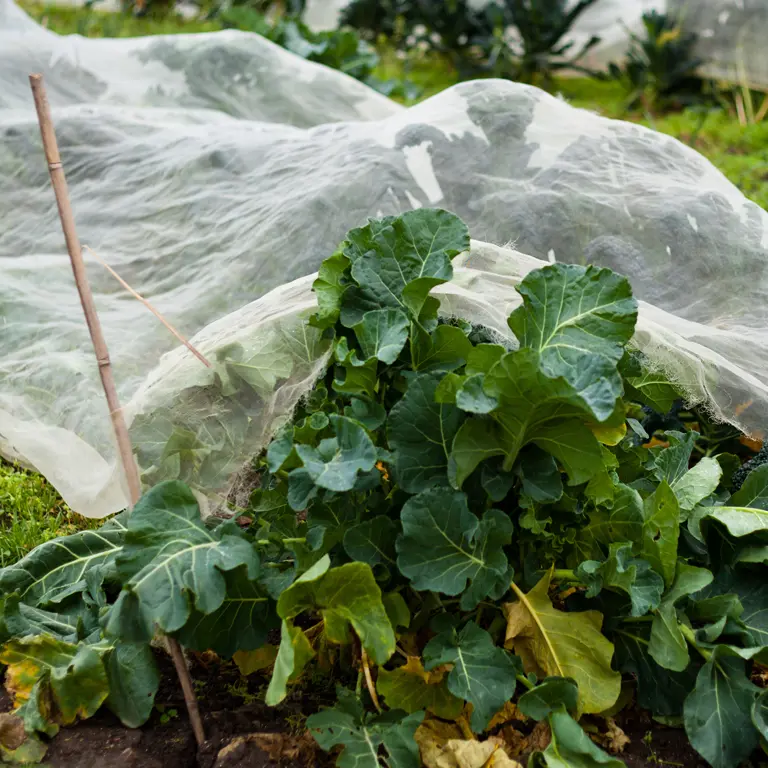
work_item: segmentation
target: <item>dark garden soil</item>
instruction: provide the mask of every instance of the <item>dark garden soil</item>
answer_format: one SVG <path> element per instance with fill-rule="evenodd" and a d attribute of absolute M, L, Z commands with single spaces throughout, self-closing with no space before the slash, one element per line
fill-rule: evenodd
<path fill-rule="evenodd" d="M 44 765 L 50 768 L 276 768 L 284 766 L 299 768 L 330 768 L 335 760 L 318 749 L 304 727 L 305 716 L 334 701 L 331 688 L 309 696 L 306 691 L 292 695 L 278 708 L 267 707 L 262 700 L 268 677 L 256 674 L 243 679 L 234 665 L 201 655 L 193 657 L 191 666 L 208 741 L 198 750 L 187 718 L 182 694 L 170 661 L 158 653 L 163 676 L 154 711 L 148 723 L 140 729 L 126 729 L 109 711 L 103 710 L 88 721 L 63 729 L 51 740 Z M 630 709 L 617 716 L 617 723 L 631 741 L 619 756 L 630 768 L 681 766 L 685 768 L 707 768 L 707 764 L 689 747 L 684 731 L 659 725 L 646 712 Z M 7 694 L 0 688 L 0 711 L 8 711 L 12 706 Z"/>

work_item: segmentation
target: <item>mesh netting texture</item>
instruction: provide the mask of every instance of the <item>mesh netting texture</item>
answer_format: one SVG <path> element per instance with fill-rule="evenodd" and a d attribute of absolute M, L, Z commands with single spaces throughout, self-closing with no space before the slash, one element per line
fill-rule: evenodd
<path fill-rule="evenodd" d="M 312 274 L 350 229 L 372 216 L 394 214 L 422 206 L 444 207 L 464 218 L 475 239 L 471 251 L 455 260 L 455 280 L 437 290 L 444 312 L 487 326 L 512 343 L 505 319 L 518 300 L 514 287 L 527 272 L 550 261 L 603 264 L 629 276 L 642 307 L 634 345 L 715 415 L 749 432 L 768 430 L 768 214 L 748 200 L 697 152 L 666 136 L 574 108 L 532 87 L 492 80 L 464 83 L 407 110 L 338 72 L 306 62 L 254 35 L 231 31 L 197 35 L 110 40 L 59 37 L 38 26 L 7 0 L 0 0 L 0 313 L 0 451 L 41 471 L 75 510 L 96 518 L 121 509 L 128 501 L 116 460 L 107 410 L 56 213 L 26 75 L 39 70 L 45 77 L 81 240 L 149 300 L 214 363 L 205 368 L 99 265 L 89 259 L 89 273 L 145 483 L 177 475 L 216 500 L 226 495 L 236 471 L 266 444 L 327 364 L 327 347 L 304 322 L 313 309 Z M 248 387 L 234 394 L 227 388 L 233 368 L 248 371 Z"/>

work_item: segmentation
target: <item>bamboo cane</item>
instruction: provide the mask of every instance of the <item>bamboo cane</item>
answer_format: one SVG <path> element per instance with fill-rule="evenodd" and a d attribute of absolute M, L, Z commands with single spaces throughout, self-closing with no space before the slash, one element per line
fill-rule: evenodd
<path fill-rule="evenodd" d="M 132 506 L 137 502 L 141 494 L 141 485 L 124 416 L 119 401 L 108 351 L 88 279 L 69 198 L 68 190 L 42 75 L 33 73 L 29 78 L 39 122 L 43 145 L 63 231 L 78 291 L 95 353 L 121 460 L 125 474 Z M 167 641 L 182 688 L 191 723 L 198 746 L 204 742 L 205 736 L 189 671 L 185 664 L 181 647 L 176 639 L 167 636 Z"/>

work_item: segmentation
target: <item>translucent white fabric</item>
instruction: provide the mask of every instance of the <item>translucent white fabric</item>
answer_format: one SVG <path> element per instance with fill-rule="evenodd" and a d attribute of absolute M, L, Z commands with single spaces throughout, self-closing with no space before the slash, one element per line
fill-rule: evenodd
<path fill-rule="evenodd" d="M 305 62 L 255 35 L 234 32 L 110 41 L 59 37 L 35 25 L 8 0 L 0 4 L 0 449 L 45 473 L 75 510 L 96 518 L 120 509 L 127 501 L 116 462 L 103 394 L 60 230 L 26 76 L 36 70 L 45 74 L 80 237 L 156 307 L 215 364 L 208 370 L 92 259 L 88 268 L 144 478 L 147 483 L 175 473 L 215 499 L 227 493 L 233 474 L 266 443 L 324 367 L 326 350 L 301 322 L 312 309 L 311 274 L 348 231 L 367 219 L 432 204 L 464 217 L 476 241 L 470 254 L 460 257 L 455 282 L 440 290 L 444 310 L 508 334 L 505 323 L 520 275 L 548 261 L 604 264 L 628 275 L 643 306 L 636 345 L 680 382 L 692 400 L 706 403 L 715 415 L 749 431 L 768 429 L 768 218 L 699 154 L 667 136 L 581 111 L 529 86 L 490 80 L 465 83 L 412 108 L 403 108 L 336 71 Z M 232 356 L 250 365 L 252 387 L 225 398 L 221 379 Z M 169 459 L 164 447 L 170 438 L 191 441 Z"/>

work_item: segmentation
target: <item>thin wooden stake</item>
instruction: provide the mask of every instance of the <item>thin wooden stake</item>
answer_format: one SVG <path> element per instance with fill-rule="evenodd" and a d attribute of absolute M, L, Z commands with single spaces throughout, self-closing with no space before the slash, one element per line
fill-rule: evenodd
<path fill-rule="evenodd" d="M 207 367 L 210 368 L 211 364 L 200 351 L 195 348 L 187 339 L 174 328 L 154 306 L 127 283 L 112 267 L 99 257 L 97 253 L 86 244 L 84 247 L 121 285 L 126 290 L 149 310 L 165 326 L 167 330 L 179 340 L 185 347 Z"/>
<path fill-rule="evenodd" d="M 108 351 L 88 279 L 69 198 L 67 185 L 58 147 L 43 79 L 41 74 L 31 74 L 29 78 L 41 132 L 42 141 L 61 222 L 78 292 L 94 349 L 116 439 L 129 490 L 131 506 L 137 502 L 141 494 L 141 485 L 124 416 L 120 406 Z M 176 638 L 167 637 L 168 644 L 182 687 L 194 733 L 199 746 L 204 742 L 204 732 L 189 671 L 186 666 L 181 648 Z"/>

